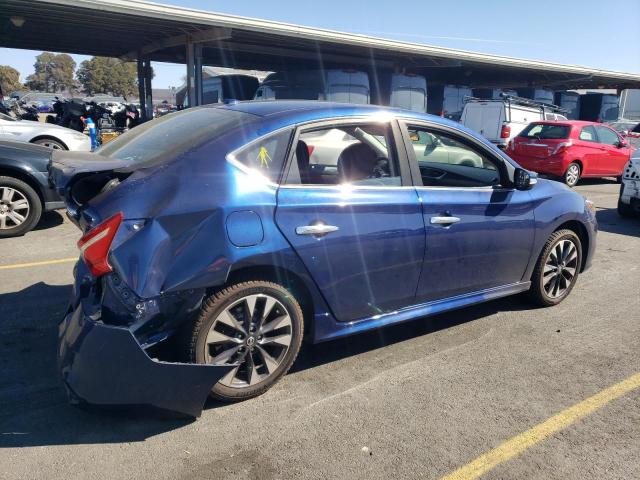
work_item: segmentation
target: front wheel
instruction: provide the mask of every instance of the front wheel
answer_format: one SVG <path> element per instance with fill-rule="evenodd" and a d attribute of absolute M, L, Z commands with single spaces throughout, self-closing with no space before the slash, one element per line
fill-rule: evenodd
<path fill-rule="evenodd" d="M 223 289 L 206 300 L 192 330 L 189 347 L 190 360 L 194 362 L 220 365 L 231 364 L 237 365 L 213 387 L 210 396 L 221 401 L 239 401 L 261 395 L 280 379 L 290 368 L 299 352 L 303 335 L 303 314 L 299 304 L 289 291 L 275 283 L 263 281 L 248 281 Z"/>
<path fill-rule="evenodd" d="M 568 167 L 564 174 L 563 179 L 566 185 L 570 187 L 574 187 L 577 184 L 581 174 L 581 169 L 579 164 L 573 161 Z"/>
<path fill-rule="evenodd" d="M 66 150 L 66 148 L 63 144 L 56 140 L 48 138 L 43 138 L 45 139 L 41 139 L 33 141 L 32 143 L 56 150 Z"/>
<path fill-rule="evenodd" d="M 534 303 L 543 306 L 552 306 L 558 304 L 567 297 L 575 285 L 577 280 L 582 262 L 582 246 L 579 238 L 572 230 L 564 229 L 553 233 L 547 241 L 538 260 L 531 279 L 530 296 Z"/>
<path fill-rule="evenodd" d="M 33 188 L 26 183 L 16 178 L 5 176 L 0 176 L 0 238 L 19 236 L 25 234 L 36 226 L 42 214 L 42 206 L 40 198 Z"/>

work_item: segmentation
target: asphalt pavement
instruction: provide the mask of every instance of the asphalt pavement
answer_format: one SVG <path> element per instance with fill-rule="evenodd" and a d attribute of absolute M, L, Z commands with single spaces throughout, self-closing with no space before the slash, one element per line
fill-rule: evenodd
<path fill-rule="evenodd" d="M 568 300 L 553 308 L 534 308 L 521 297 L 509 298 L 322 345 L 306 345 L 293 368 L 273 389 L 257 399 L 230 405 L 210 403 L 198 420 L 169 419 L 141 411 L 113 412 L 87 412 L 68 405 L 55 368 L 57 324 L 67 304 L 79 231 L 59 213 L 49 213 L 38 229 L 19 239 L 0 239 L 0 479 L 326 479 L 441 478 L 456 471 L 457 478 L 510 479 L 640 479 L 640 382 L 634 383 L 640 369 L 640 219 L 621 219 L 615 209 L 619 184 L 600 179 L 580 185 L 576 190 L 596 203 L 600 230 L 593 268 L 580 277 Z"/>

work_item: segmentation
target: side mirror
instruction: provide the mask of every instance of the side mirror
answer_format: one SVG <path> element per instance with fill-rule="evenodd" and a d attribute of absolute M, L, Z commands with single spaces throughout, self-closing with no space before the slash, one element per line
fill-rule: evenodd
<path fill-rule="evenodd" d="M 620 140 L 617 145 L 618 148 L 624 148 L 629 146 L 628 142 L 625 140 Z"/>
<path fill-rule="evenodd" d="M 514 174 L 514 185 L 515 189 L 520 190 L 527 190 L 532 187 L 531 174 L 527 170 L 520 168 L 516 168 Z"/>

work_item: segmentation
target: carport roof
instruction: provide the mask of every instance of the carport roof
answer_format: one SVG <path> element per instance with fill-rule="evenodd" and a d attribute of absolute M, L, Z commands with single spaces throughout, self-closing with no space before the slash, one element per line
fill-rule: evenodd
<path fill-rule="evenodd" d="M 0 12 L 0 46 L 7 47 L 126 58 L 148 55 L 153 61 L 186 63 L 185 45 L 187 41 L 203 44 L 203 64 L 247 69 L 278 70 L 301 68 L 372 68 L 385 69 L 404 68 L 408 71 L 425 74 L 433 82 L 461 84 L 473 86 L 515 86 L 537 85 L 555 88 L 640 88 L 640 74 L 616 72 L 586 67 L 520 59 L 398 41 L 270 21 L 195 10 L 135 0 L 3 0 Z M 24 17 L 23 27 L 17 27 L 9 20 L 13 16 Z"/>

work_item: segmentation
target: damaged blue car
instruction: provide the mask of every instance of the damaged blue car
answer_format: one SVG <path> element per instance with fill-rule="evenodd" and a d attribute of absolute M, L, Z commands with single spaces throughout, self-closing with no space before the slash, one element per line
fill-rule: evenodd
<path fill-rule="evenodd" d="M 560 183 L 536 178 L 480 136 L 449 120 L 418 113 L 377 107 L 316 102 L 278 101 L 241 103 L 195 108 L 166 116 L 135 128 L 92 153 L 54 152 L 49 168 L 50 181 L 65 199 L 69 216 L 82 230 L 71 305 L 60 326 L 59 363 L 64 383 L 73 402 L 100 405 L 145 405 L 198 417 L 208 396 L 229 402 L 261 395 L 290 369 L 305 339 L 317 343 L 522 292 L 538 305 L 553 306 L 567 297 L 594 255 L 597 228 L 593 204 Z"/>

